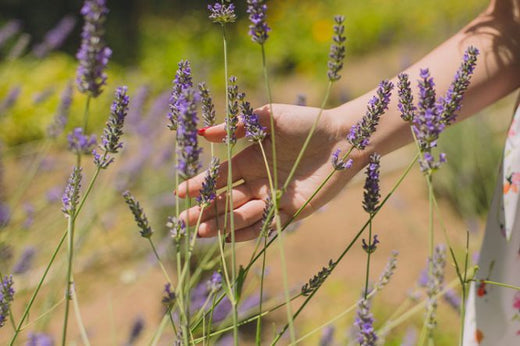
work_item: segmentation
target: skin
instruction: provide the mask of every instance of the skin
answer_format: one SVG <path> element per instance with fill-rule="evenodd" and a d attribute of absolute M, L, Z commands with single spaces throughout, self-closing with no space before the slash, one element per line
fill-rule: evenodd
<path fill-rule="evenodd" d="M 419 78 L 419 68 L 428 67 L 435 82 L 438 96 L 445 94 L 468 46 L 473 45 L 480 50 L 476 68 L 464 100 L 464 105 L 458 116 L 457 122 L 468 117 L 512 92 L 520 86 L 520 0 L 493 0 L 490 6 L 465 27 L 405 71 L 411 77 L 413 94 L 418 95 L 414 81 Z M 359 121 L 365 113 L 368 100 L 375 94 L 373 90 L 360 97 L 335 108 L 324 110 L 316 131 L 294 177 L 279 203 L 281 223 L 285 222 L 299 209 L 331 171 L 330 156 L 339 147 L 344 152 L 350 148 L 345 137 L 351 127 Z M 244 181 L 234 188 L 232 193 L 236 231 L 235 241 L 244 241 L 256 238 L 260 232 L 262 215 L 269 192 L 269 184 L 259 145 L 255 144 L 238 153 L 232 160 L 233 182 Z M 334 198 L 356 173 L 367 164 L 369 155 L 374 152 L 384 155 L 405 145 L 412 141 L 409 125 L 401 119 L 397 106 L 397 92 L 394 87 L 393 97 L 388 110 L 382 117 L 376 133 L 372 136 L 369 146 L 362 152 L 354 150 L 351 155 L 354 160 L 353 168 L 338 172 L 304 210 L 299 219 L 308 216 Z M 272 115 L 267 105 L 255 110 L 264 126 L 269 128 L 270 116 L 274 119 L 277 149 L 278 177 L 282 186 L 318 113 L 318 108 L 279 104 L 273 104 Z M 209 207 L 204 211 L 198 233 L 202 237 L 212 237 L 218 235 L 215 208 Z M 176 192 L 181 198 L 197 196 L 201 188 L 205 172 L 179 185 Z M 203 135 L 206 140 L 220 144 L 226 135 L 223 123 L 205 130 Z M 195 224 L 201 209 L 196 206 L 179 216 L 191 225 Z M 217 197 L 219 225 L 223 224 L 224 216 L 225 192 Z M 217 188 L 223 188 L 226 184 L 228 162 L 221 164 Z M 269 161 L 271 146 L 270 140 L 268 136 L 263 142 Z M 244 137 L 243 124 L 239 124 L 237 137 Z M 391 81 L 397 86 L 397 80 L 395 76 Z"/>

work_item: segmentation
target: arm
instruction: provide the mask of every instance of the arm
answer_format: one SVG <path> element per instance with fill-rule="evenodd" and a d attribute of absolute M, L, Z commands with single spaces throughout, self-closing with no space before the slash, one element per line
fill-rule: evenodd
<path fill-rule="evenodd" d="M 445 94 L 461 61 L 464 50 L 471 45 L 477 46 L 481 53 L 458 120 L 465 118 L 511 92 L 520 85 L 520 0 L 494 0 L 486 10 L 468 25 L 407 70 L 412 82 L 418 79 L 419 69 L 427 66 L 435 79 L 438 95 Z M 356 124 L 365 113 L 366 105 L 374 90 L 337 108 L 325 111 L 294 177 L 279 202 L 281 223 L 287 221 L 314 192 L 331 170 L 330 156 L 338 148 L 349 150 L 345 137 L 352 125 Z M 269 186 L 261 152 L 258 146 L 253 144 L 232 158 L 233 182 L 244 181 L 233 189 L 234 210 L 237 242 L 257 237 L 261 227 L 261 220 L 266 198 L 270 195 Z M 333 198 L 352 177 L 367 164 L 370 153 L 376 151 L 381 154 L 386 154 L 412 141 L 409 125 L 401 119 L 397 106 L 397 99 L 395 90 L 388 112 L 382 116 L 381 121 L 366 150 L 353 152 L 354 163 L 353 168 L 337 172 L 304 210 L 300 217 L 308 216 Z M 270 116 L 274 119 L 277 148 L 279 182 L 284 182 L 312 124 L 319 111 L 317 108 L 274 104 L 272 115 L 267 105 L 256 110 L 262 124 L 268 127 Z M 225 194 L 223 192 L 216 201 L 220 215 L 215 215 L 215 208 L 209 207 L 204 211 L 201 225 L 198 231 L 200 236 L 208 237 L 217 235 L 217 224 L 222 225 L 224 217 Z M 178 186 L 179 197 L 197 196 L 205 177 L 203 173 Z M 221 143 L 225 135 L 225 125 L 221 124 L 205 130 L 203 136 L 209 141 Z M 199 207 L 192 207 L 188 213 L 184 212 L 181 217 L 194 226 L 200 213 Z M 225 187 L 228 165 L 227 161 L 221 165 L 217 188 Z M 244 136 L 243 124 L 239 124 L 236 137 Z M 265 138 L 264 147 L 270 149 L 269 138 Z"/>

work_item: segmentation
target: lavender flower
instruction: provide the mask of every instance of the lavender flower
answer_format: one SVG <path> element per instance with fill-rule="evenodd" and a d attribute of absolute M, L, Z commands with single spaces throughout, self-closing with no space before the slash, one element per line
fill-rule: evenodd
<path fill-rule="evenodd" d="M 204 127 L 209 127 L 215 125 L 215 108 L 209 91 L 206 86 L 206 84 L 202 82 L 198 86 L 201 98 L 202 108 L 202 118 L 204 123 Z"/>
<path fill-rule="evenodd" d="M 54 138 L 58 137 L 63 131 L 67 122 L 69 115 L 72 102 L 72 98 L 73 90 L 72 83 L 68 83 L 61 95 L 61 100 L 54 118 L 52 123 L 48 126 L 47 131 L 49 137 Z"/>
<path fill-rule="evenodd" d="M 21 29 L 21 21 L 17 20 L 9 20 L 0 30 L 0 47 L 1 47 L 12 37 L 18 33 Z"/>
<path fill-rule="evenodd" d="M 346 39 L 344 34 L 345 28 L 344 24 L 345 16 L 335 16 L 334 19 L 335 23 L 334 28 L 333 43 L 330 48 L 329 58 L 328 65 L 328 77 L 331 82 L 337 81 L 342 77 L 339 73 L 343 66 L 343 61 L 345 57 L 345 43 Z"/>
<path fill-rule="evenodd" d="M 479 50 L 473 46 L 469 46 L 464 53 L 463 61 L 456 73 L 454 79 L 449 88 L 445 96 L 440 98 L 437 103 L 438 111 L 443 123 L 447 126 L 451 124 L 455 120 L 457 115 L 456 112 L 461 109 L 463 97 L 470 83 L 470 80 L 475 68 L 478 55 L 479 55 Z"/>
<path fill-rule="evenodd" d="M 181 105 L 179 104 L 181 96 L 185 91 L 193 86 L 190 62 L 187 60 L 181 60 L 178 64 L 178 69 L 175 78 L 173 82 L 173 89 L 171 93 L 168 106 L 169 108 L 168 118 L 170 122 L 168 126 L 170 130 L 177 130 L 180 113 L 180 109 Z"/>
<path fill-rule="evenodd" d="M 391 82 L 385 80 L 380 83 L 377 92 L 377 97 L 375 96 L 370 100 L 367 108 L 367 112 L 360 122 L 359 122 L 351 128 L 347 136 L 347 140 L 351 145 L 359 150 L 364 150 L 369 143 L 370 137 L 375 131 L 381 115 L 388 109 L 388 105 L 390 100 L 391 92 L 394 86 Z"/>
<path fill-rule="evenodd" d="M 67 135 L 68 147 L 69 150 L 76 154 L 82 154 L 84 155 L 92 153 L 93 148 L 96 144 L 96 136 L 91 134 L 90 138 L 83 134 L 83 129 L 80 127 L 76 127 L 72 132 Z"/>
<path fill-rule="evenodd" d="M 222 287 L 222 276 L 219 272 L 215 271 L 212 275 L 210 279 L 207 283 L 207 288 L 210 293 L 215 293 L 219 291 Z"/>
<path fill-rule="evenodd" d="M 108 10 L 106 6 L 106 0 L 85 0 L 84 4 L 81 11 L 85 21 L 82 33 L 82 40 L 80 48 L 75 57 L 79 60 L 76 78 L 79 91 L 87 94 L 92 97 L 96 97 L 100 95 L 102 91 L 102 86 L 106 84 L 107 76 L 104 71 L 112 53 L 111 49 L 105 44 L 104 37 L 105 32 L 104 27 Z"/>
<path fill-rule="evenodd" d="M 254 113 L 252 108 L 249 102 L 245 101 L 245 96 L 242 92 L 239 97 L 242 120 L 244 124 L 246 133 L 246 138 L 253 142 L 258 142 L 263 140 L 266 136 L 266 128 L 260 124 L 258 115 Z"/>
<path fill-rule="evenodd" d="M 35 247 L 31 246 L 25 248 L 20 257 L 20 258 L 17 263 L 13 266 L 12 273 L 15 274 L 22 274 L 28 271 L 30 268 L 32 264 L 36 251 Z"/>
<path fill-rule="evenodd" d="M 5 227 L 9 224 L 11 216 L 11 214 L 9 206 L 5 203 L 1 201 L 0 202 L 0 229 Z"/>
<path fill-rule="evenodd" d="M 274 210 L 272 210 L 274 206 L 271 196 L 269 194 L 265 201 L 265 206 L 263 210 L 261 221 L 261 229 L 265 229 L 264 234 L 260 235 L 268 237 L 270 234 L 272 230 L 271 224 L 272 224 L 274 217 Z"/>
<path fill-rule="evenodd" d="M 167 221 L 166 226 L 169 230 L 170 235 L 177 241 L 180 241 L 180 238 L 186 234 L 186 225 L 184 221 L 179 219 L 175 217 L 169 216 Z"/>
<path fill-rule="evenodd" d="M 232 305 L 229 299 L 226 295 L 216 306 L 213 311 L 213 322 L 216 323 L 222 322 L 228 316 L 232 309 Z"/>
<path fill-rule="evenodd" d="M 238 99 L 243 96 L 238 94 L 237 78 L 234 75 L 229 78 L 229 83 L 227 91 L 228 95 L 228 113 L 225 119 L 226 131 L 226 136 L 224 142 L 232 145 L 236 143 L 236 130 L 238 122 L 239 104 Z"/>
<path fill-rule="evenodd" d="M 264 2 L 264 0 L 247 0 L 247 12 L 249 15 L 249 19 L 252 23 L 249 27 L 249 34 L 254 42 L 256 42 L 262 45 L 266 41 L 268 37 L 268 33 L 270 30 L 269 26 L 266 23 L 266 16 L 267 6 Z"/>
<path fill-rule="evenodd" d="M 0 103 L 0 116 L 15 105 L 20 95 L 21 91 L 21 87 L 19 86 L 15 86 L 9 90 L 7 95 Z"/>
<path fill-rule="evenodd" d="M 175 292 L 172 291 L 171 284 L 169 283 L 168 282 L 165 286 L 164 291 L 164 295 L 162 299 L 162 303 L 168 307 L 168 308 L 172 307 L 175 302 L 176 297 Z"/>
<path fill-rule="evenodd" d="M 49 335 L 42 333 L 29 333 L 27 342 L 24 346 L 54 346 L 54 342 L 52 337 Z"/>
<path fill-rule="evenodd" d="M 341 149 L 338 148 L 332 155 L 331 160 L 332 165 L 335 170 L 343 170 L 349 168 L 351 168 L 353 164 L 353 160 L 352 159 L 340 158 Z"/>
<path fill-rule="evenodd" d="M 131 194 L 129 191 L 123 192 L 123 196 L 133 215 L 134 215 L 134 219 L 140 229 L 140 235 L 144 238 L 151 238 L 153 231 L 144 212 L 139 203 Z"/>
<path fill-rule="evenodd" d="M 409 80 L 408 75 L 404 73 L 400 73 L 398 76 L 398 86 L 397 84 L 399 98 L 398 105 L 398 109 L 400 110 L 402 119 L 412 124 L 415 114 L 416 108 L 413 102 L 413 98 L 412 94 Z"/>
<path fill-rule="evenodd" d="M 364 186 L 364 192 L 363 207 L 366 212 L 372 215 L 377 211 L 380 198 L 379 178 L 380 172 L 380 155 L 376 153 L 372 153 L 370 156 L 370 160 L 366 170 L 366 178 Z"/>
<path fill-rule="evenodd" d="M 54 28 L 47 32 L 42 42 L 33 48 L 33 53 L 37 58 L 42 58 L 49 54 L 53 50 L 60 48 L 74 28 L 76 24 L 76 18 L 71 15 L 67 15 L 62 18 Z"/>
<path fill-rule="evenodd" d="M 332 346 L 334 343 L 334 334 L 335 330 L 334 326 L 328 326 L 324 328 L 323 328 L 321 337 L 319 343 L 320 346 Z"/>
<path fill-rule="evenodd" d="M 302 296 L 308 296 L 321 287 L 323 283 L 327 278 L 335 267 L 335 263 L 330 259 L 328 266 L 323 268 L 315 275 L 310 279 L 308 283 L 304 284 L 301 289 Z"/>
<path fill-rule="evenodd" d="M 200 194 L 196 199 L 200 206 L 208 206 L 216 197 L 216 181 L 218 177 L 219 173 L 219 159 L 216 157 L 212 157 L 209 168 L 206 173 L 205 179 L 202 185 L 202 189 L 200 190 Z"/>
<path fill-rule="evenodd" d="M 454 289 L 447 289 L 444 293 L 443 297 L 446 303 L 447 302 L 456 312 L 460 313 L 461 299 L 461 298 Z"/>
<path fill-rule="evenodd" d="M 427 317 L 426 326 L 430 332 L 436 327 L 436 316 L 437 300 L 436 296 L 442 291 L 444 279 L 444 269 L 446 262 L 446 250 L 444 245 L 437 245 L 434 250 L 433 257 L 429 259 L 430 265 L 432 269 L 428 276 L 427 293 L 428 298 L 427 301 Z"/>
<path fill-rule="evenodd" d="M 386 286 L 393 275 L 395 271 L 397 264 L 397 257 L 399 253 L 398 252 L 398 251 L 393 250 L 391 256 L 387 263 L 376 284 L 375 283 L 375 288 L 376 290 L 380 290 Z"/>
<path fill-rule="evenodd" d="M 127 94 L 127 87 L 123 86 L 116 89 L 114 101 L 111 106 L 111 112 L 107 121 L 103 134 L 101 138 L 102 142 L 99 147 L 104 152 L 102 156 L 95 150 L 93 151 L 94 157 L 94 162 L 98 167 L 103 169 L 107 168 L 110 163 L 113 162 L 113 158 L 109 157 L 108 154 L 113 154 L 118 153 L 119 149 L 121 149 L 123 145 L 120 141 L 123 131 L 124 121 L 128 113 L 129 97 Z"/>
<path fill-rule="evenodd" d="M 76 212 L 76 208 L 79 202 L 79 194 L 81 186 L 82 175 L 82 171 L 81 167 L 74 167 L 72 172 L 68 180 L 68 182 L 62 197 L 62 201 L 63 205 L 62 212 L 68 217 L 74 217 Z"/>
<path fill-rule="evenodd" d="M 198 145 L 197 125 L 198 121 L 197 112 L 197 102 L 200 100 L 198 94 L 191 88 L 182 92 L 177 102 L 179 112 L 176 142 L 177 140 L 177 168 L 181 176 L 186 179 L 196 175 L 201 166 L 199 159 L 200 154 L 202 150 Z"/>
<path fill-rule="evenodd" d="M 437 161 L 432 154 L 432 148 L 436 147 L 439 136 L 446 126 L 442 120 L 435 105 L 435 92 L 433 79 L 430 76 L 428 69 L 422 69 L 420 74 L 421 78 L 419 82 L 419 90 L 420 92 L 418 112 L 413 119 L 412 129 L 418 142 L 422 155 L 420 162 L 421 170 L 426 173 L 431 172 L 439 168 L 442 163 L 446 161 L 445 154 L 440 154 Z"/>
<path fill-rule="evenodd" d="M 139 315 L 135 318 L 130 331 L 127 343 L 125 344 L 129 346 L 134 344 L 137 340 L 141 334 L 143 330 L 145 325 L 145 321 L 143 317 Z"/>
<path fill-rule="evenodd" d="M 13 286 L 13 280 L 12 275 L 8 276 L 5 276 L 0 285 L 0 327 L 4 326 L 5 323 L 9 315 L 10 310 L 10 306 L 14 298 L 14 294 L 15 292 Z"/>
<path fill-rule="evenodd" d="M 213 5 L 207 5 L 210 12 L 209 19 L 216 23 L 223 25 L 227 23 L 231 23 L 235 22 L 236 18 L 235 10 L 235 6 L 231 3 L 228 5 L 221 3 L 217 2 Z"/>
<path fill-rule="evenodd" d="M 367 299 L 361 299 L 358 303 L 357 315 L 355 319 L 354 325 L 359 328 L 358 341 L 361 346 L 375 346 L 378 339 L 373 326 L 374 320 L 372 313 L 370 311 L 370 301 Z"/>
<path fill-rule="evenodd" d="M 362 239 L 362 247 L 364 251 L 368 254 L 374 253 L 377 248 L 377 244 L 380 242 L 377 235 L 374 235 L 372 240 L 370 241 L 369 239 L 369 244 L 366 243 L 365 239 Z"/>

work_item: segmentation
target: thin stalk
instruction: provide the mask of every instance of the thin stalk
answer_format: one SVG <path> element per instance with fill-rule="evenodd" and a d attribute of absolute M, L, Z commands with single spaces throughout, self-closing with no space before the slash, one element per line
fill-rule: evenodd
<path fill-rule="evenodd" d="M 37 322 L 41 320 L 47 316 L 62 304 L 64 303 L 65 299 L 66 298 L 62 298 L 62 299 L 47 310 L 39 316 L 30 322 L 20 329 L 20 331 L 22 331 L 31 326 Z"/>
<path fill-rule="evenodd" d="M 260 292 L 259 311 L 259 315 L 263 314 L 262 313 L 263 296 L 264 284 L 264 280 L 266 261 L 266 254 L 264 251 L 262 258 L 262 264 L 260 280 Z M 260 316 L 257 320 L 255 343 L 258 346 L 262 345 L 261 344 L 261 322 L 262 320 Z M 267 238 L 264 234 L 259 236 L 264 239 L 264 248 L 267 244 Z"/>
<path fill-rule="evenodd" d="M 157 345 L 159 341 L 163 331 L 169 319 L 169 315 L 171 314 L 170 310 L 168 309 L 166 313 L 161 320 L 160 324 L 158 328 L 154 334 L 152 339 L 149 345 L 153 346 Z M 184 345 L 189 345 L 188 343 Z"/>
<path fill-rule="evenodd" d="M 74 227 L 75 221 L 74 215 L 77 213 L 73 213 L 73 215 L 69 215 L 68 220 L 67 234 L 68 244 L 68 255 L 67 268 L 66 281 L 65 306 L 64 321 L 62 329 L 62 345 L 66 345 L 66 340 L 68 323 L 69 307 L 69 303 L 73 294 L 72 292 L 73 288 L 72 273 L 72 269 L 74 249 Z"/>
<path fill-rule="evenodd" d="M 189 270 L 189 265 L 191 257 L 191 254 L 195 245 L 195 244 L 197 237 L 197 231 L 200 225 L 203 212 L 204 212 L 205 206 L 202 206 L 200 211 L 196 225 L 194 229 L 193 235 L 192 235 L 187 254 L 186 253 L 186 258 L 185 262 L 181 275 L 179 279 L 180 282 L 184 282 L 186 275 Z M 187 238 L 189 238 L 188 235 Z"/>
<path fill-rule="evenodd" d="M 462 298 L 460 312 L 461 310 L 460 323 L 460 332 L 459 345 L 461 346 L 463 345 L 465 322 L 466 305 L 467 289 L 467 274 L 469 258 L 469 232 L 470 231 L 466 230 L 466 245 L 465 249 L 464 270 L 464 276 L 463 280 L 461 284 L 462 288 Z"/>
<path fill-rule="evenodd" d="M 508 284 L 497 282 L 489 280 L 480 280 L 480 282 L 487 284 L 489 284 L 501 287 L 513 289 L 519 291 L 520 291 L 520 287 Z"/>
<path fill-rule="evenodd" d="M 74 292 L 73 291 L 72 298 L 73 306 L 75 315 L 77 322 L 78 327 L 83 344 L 87 346 L 90 346 L 90 344 L 84 324 L 81 315 L 76 293 Z"/>
<path fill-rule="evenodd" d="M 172 280 L 171 280 L 167 271 L 163 264 L 161 259 L 151 238 L 150 236 L 148 239 L 148 240 L 153 251 L 155 257 L 162 271 L 165 278 L 169 284 L 172 284 Z"/>
<path fill-rule="evenodd" d="M 369 277 L 370 263 L 371 255 L 372 235 L 372 218 L 373 218 L 372 214 L 369 223 L 368 248 L 367 255 L 366 274 L 365 285 L 365 289 L 363 294 L 366 301 L 367 298 L 368 300 L 368 295 Z"/>
<path fill-rule="evenodd" d="M 92 96 L 88 95 L 87 96 L 84 113 L 83 116 L 83 129 L 86 136 L 87 131 L 88 121 L 90 105 L 91 97 Z"/>
<path fill-rule="evenodd" d="M 328 101 L 331 89 L 333 82 L 329 80 L 324 98 L 323 99 L 319 112 L 314 122 L 296 159 L 286 180 L 282 189 L 285 192 L 293 177 L 304 154 L 317 127 L 319 121 L 321 117 L 325 106 Z"/>
<path fill-rule="evenodd" d="M 43 284 L 44 280 L 45 280 L 52 265 L 67 236 L 68 232 L 64 232 L 55 250 L 52 255 L 50 260 L 40 280 L 27 305 L 17 326 L 14 334 L 9 343 L 9 346 L 13 346 L 19 334 L 22 329 L 22 325 L 27 317 L 32 306 Z"/>

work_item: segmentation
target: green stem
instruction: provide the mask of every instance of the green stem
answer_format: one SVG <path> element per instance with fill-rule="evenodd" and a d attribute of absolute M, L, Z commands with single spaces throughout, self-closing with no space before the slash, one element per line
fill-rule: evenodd
<path fill-rule="evenodd" d="M 72 295 L 73 309 L 74 307 L 75 316 L 77 321 L 78 327 L 82 341 L 85 346 L 90 346 L 90 344 L 86 330 L 81 316 L 79 305 L 75 291 L 74 291 Z"/>
<path fill-rule="evenodd" d="M 370 264 L 371 255 L 372 239 L 372 221 L 373 215 L 371 215 L 369 223 L 368 247 L 367 256 L 366 275 L 365 282 L 364 299 L 366 300 L 368 297 L 369 276 Z"/>
<path fill-rule="evenodd" d="M 165 278 L 170 285 L 172 284 L 172 280 L 170 278 L 166 269 L 163 264 L 161 259 L 151 238 L 150 236 L 149 238 L 147 238 L 153 251 L 155 257 L 158 262 L 159 265 Z"/>
<path fill-rule="evenodd" d="M 87 97 L 84 113 L 83 118 L 83 128 L 85 136 L 87 134 L 87 130 L 89 113 L 91 96 L 89 94 Z"/>
<path fill-rule="evenodd" d="M 62 345 L 66 345 L 66 340 L 68 323 L 69 307 L 69 303 L 72 298 L 73 293 L 72 290 L 73 290 L 72 271 L 74 248 L 74 229 L 75 219 L 74 217 L 75 213 L 71 214 L 73 215 L 69 215 L 68 220 L 67 234 L 68 242 L 68 259 L 67 264 L 66 285 L 65 302 L 65 306 L 64 321 L 62 329 Z"/>
<path fill-rule="evenodd" d="M 489 280 L 481 280 L 480 282 L 487 284 L 489 284 L 501 287 L 508 288 L 520 291 L 520 286 L 516 286 L 503 283 L 493 281 Z"/>

